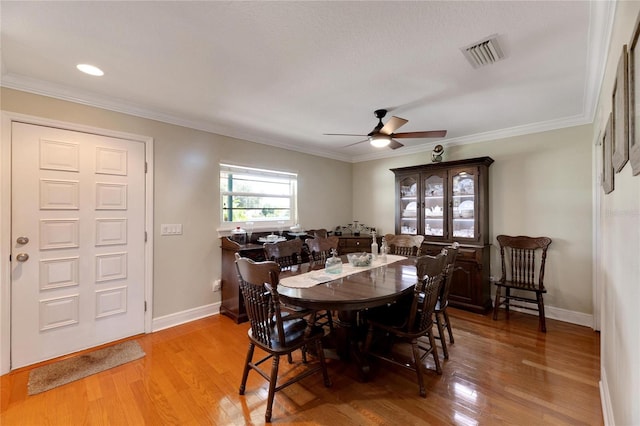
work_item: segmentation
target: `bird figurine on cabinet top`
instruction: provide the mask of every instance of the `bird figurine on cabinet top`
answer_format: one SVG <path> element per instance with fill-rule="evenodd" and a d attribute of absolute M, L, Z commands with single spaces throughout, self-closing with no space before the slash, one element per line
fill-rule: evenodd
<path fill-rule="evenodd" d="M 443 158 L 442 157 L 444 153 L 444 149 L 442 145 L 439 144 L 434 147 L 432 154 L 432 162 L 441 162 Z"/>

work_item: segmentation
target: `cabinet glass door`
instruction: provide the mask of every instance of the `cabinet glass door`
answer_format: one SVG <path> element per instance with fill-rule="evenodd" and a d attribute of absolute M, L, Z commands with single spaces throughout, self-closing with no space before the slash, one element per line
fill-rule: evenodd
<path fill-rule="evenodd" d="M 452 190 L 453 238 L 463 238 L 476 239 L 477 207 L 476 203 L 477 183 L 477 174 L 472 170 L 452 171 Z"/>
<path fill-rule="evenodd" d="M 444 237 L 445 213 L 446 208 L 445 201 L 444 177 L 439 175 L 430 175 L 423 180 L 424 195 L 424 217 L 423 232 L 425 236 L 429 236 Z"/>
<path fill-rule="evenodd" d="M 409 234 L 413 235 L 417 234 L 418 216 L 419 212 L 418 207 L 418 190 L 417 186 L 418 182 L 417 178 L 412 176 L 410 177 L 405 177 L 399 181 L 400 199 L 400 230 L 401 234 Z"/>

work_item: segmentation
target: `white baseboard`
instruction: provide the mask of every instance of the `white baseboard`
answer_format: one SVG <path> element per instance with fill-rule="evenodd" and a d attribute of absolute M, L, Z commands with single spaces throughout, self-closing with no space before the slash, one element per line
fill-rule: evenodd
<path fill-rule="evenodd" d="M 612 406 L 609 391 L 605 370 L 601 366 L 601 380 L 599 384 L 600 390 L 601 402 L 604 422 L 604 426 L 615 425 Z"/>
<path fill-rule="evenodd" d="M 557 320 L 578 325 L 594 328 L 593 315 L 564 309 L 545 305 L 545 318 Z M 537 312 L 511 306 L 510 310 L 538 316 Z M 528 306 L 537 310 L 537 304 L 529 303 L 517 302 L 523 305 Z"/>
<path fill-rule="evenodd" d="M 199 319 L 214 315 L 219 314 L 221 302 L 216 303 L 207 305 L 176 313 L 152 319 L 152 332 L 158 331 L 175 326 Z"/>
<path fill-rule="evenodd" d="M 594 328 L 593 315 L 580 312 L 572 311 L 564 309 L 551 306 L 545 306 L 545 317 L 561 321 L 584 326 Z"/>

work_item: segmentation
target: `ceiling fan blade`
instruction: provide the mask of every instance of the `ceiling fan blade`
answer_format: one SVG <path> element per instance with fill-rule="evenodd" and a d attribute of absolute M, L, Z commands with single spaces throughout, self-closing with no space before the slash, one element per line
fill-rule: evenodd
<path fill-rule="evenodd" d="M 326 133 L 322 135 L 340 136 L 357 136 L 362 137 L 367 136 L 369 135 L 363 134 L 326 134 Z"/>
<path fill-rule="evenodd" d="M 413 132 L 397 133 L 389 135 L 395 138 L 438 138 L 445 137 L 448 131 L 445 130 L 438 130 L 434 131 L 427 131 Z"/>
<path fill-rule="evenodd" d="M 379 131 L 379 133 L 390 135 L 397 129 L 399 128 L 408 122 L 408 120 L 394 116 L 392 116 L 388 121 Z"/>
<path fill-rule="evenodd" d="M 389 146 L 391 149 L 395 149 L 394 150 L 404 146 L 404 145 L 397 141 L 393 139 L 391 139 Z"/>
<path fill-rule="evenodd" d="M 365 139 L 360 141 L 344 146 L 343 148 L 351 147 L 352 146 L 365 142 L 366 142 L 370 139 Z"/>

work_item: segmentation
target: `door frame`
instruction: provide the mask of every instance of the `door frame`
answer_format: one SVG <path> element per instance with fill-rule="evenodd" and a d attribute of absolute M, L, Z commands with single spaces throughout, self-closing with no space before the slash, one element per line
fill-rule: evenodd
<path fill-rule="evenodd" d="M 129 140 L 136 142 L 144 143 L 147 169 L 145 176 L 145 228 L 147 239 L 145 246 L 145 275 L 144 286 L 145 302 L 147 307 L 144 317 L 144 329 L 146 334 L 152 332 L 153 282 L 153 197 L 154 191 L 153 180 L 153 137 L 145 136 L 39 117 L 6 111 L 0 111 L 1 117 L 2 131 L 0 135 L 0 374 L 7 374 L 11 369 L 11 264 L 9 260 L 11 249 L 11 149 L 12 139 L 11 128 L 13 122 L 20 122 L 29 124 L 47 126 L 61 129 Z"/>

